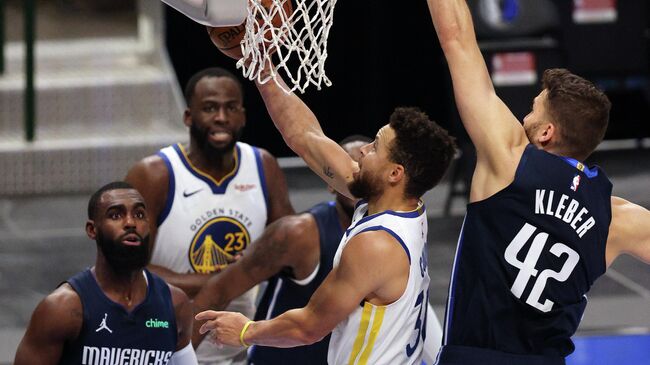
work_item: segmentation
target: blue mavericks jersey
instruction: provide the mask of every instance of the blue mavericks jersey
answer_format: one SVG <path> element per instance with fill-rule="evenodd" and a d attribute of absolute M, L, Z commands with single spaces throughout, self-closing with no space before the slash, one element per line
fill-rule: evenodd
<path fill-rule="evenodd" d="M 278 274 L 269 280 L 269 284 L 257 309 L 255 320 L 261 320 L 273 318 L 291 309 L 305 307 L 312 295 L 332 269 L 333 261 L 343 233 L 334 202 L 325 202 L 312 207 L 309 211 L 315 219 L 319 230 L 320 250 L 320 263 L 315 277 L 307 283 L 297 283 L 286 274 Z M 260 346 L 253 346 L 249 354 L 249 362 L 254 365 L 262 365 L 271 364 L 276 365 L 289 364 L 293 365 L 308 364 L 312 365 L 327 364 L 327 355 L 330 335 L 313 345 L 290 348 L 276 348 Z"/>
<path fill-rule="evenodd" d="M 575 350 L 570 337 L 575 333 L 587 303 L 586 294 L 595 280 L 606 271 L 605 251 L 611 217 L 611 183 L 598 167 L 589 168 L 572 159 L 554 155 L 529 145 L 523 154 L 512 183 L 494 195 L 482 201 L 468 204 L 455 258 L 450 286 L 440 363 L 473 364 L 472 359 L 481 358 L 480 364 L 564 364 L 564 358 Z"/>
<path fill-rule="evenodd" d="M 177 346 L 177 325 L 170 290 L 167 284 L 160 278 L 144 270 L 148 284 L 146 298 L 142 303 L 129 312 L 122 306 L 109 299 L 100 288 L 91 271 L 88 269 L 75 275 L 67 281 L 78 294 L 81 300 L 83 311 L 83 324 L 78 338 L 64 346 L 60 364 L 64 365 L 127 365 L 131 364 L 166 365 Z"/>

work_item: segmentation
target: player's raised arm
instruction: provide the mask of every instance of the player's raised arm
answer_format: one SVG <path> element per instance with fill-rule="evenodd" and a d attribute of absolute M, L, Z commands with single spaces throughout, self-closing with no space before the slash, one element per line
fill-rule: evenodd
<path fill-rule="evenodd" d="M 517 163 L 522 150 L 528 142 L 523 128 L 514 115 L 496 94 L 484 60 L 477 43 L 470 11 L 465 0 L 427 0 L 435 28 L 450 69 L 456 102 L 463 123 L 477 150 L 479 163 L 486 162 L 492 170 L 500 174 L 504 161 L 509 159 L 509 155 L 514 155 Z"/>
<path fill-rule="evenodd" d="M 650 211 L 638 205 L 618 197 L 612 196 L 612 218 L 609 230 L 606 252 L 606 261 L 608 266 L 621 254 L 629 254 L 645 262 L 650 264 Z"/>
<path fill-rule="evenodd" d="M 302 101 L 299 97 L 292 93 L 287 95 L 275 82 L 268 82 L 264 84 L 256 83 L 263 98 L 269 113 L 288 146 L 306 162 L 308 166 L 328 184 L 342 194 L 350 198 L 354 198 L 348 190 L 348 185 L 353 179 L 353 173 L 358 171 L 358 165 L 339 145 L 324 134 L 316 117 L 313 113 Z"/>

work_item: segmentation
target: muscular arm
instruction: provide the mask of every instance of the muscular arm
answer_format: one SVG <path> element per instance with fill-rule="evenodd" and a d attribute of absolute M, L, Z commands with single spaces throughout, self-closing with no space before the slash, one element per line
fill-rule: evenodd
<path fill-rule="evenodd" d="M 473 181 L 470 201 L 476 201 L 485 199 L 508 185 L 512 181 L 518 163 L 528 140 L 521 125 L 513 114 L 496 94 L 484 60 L 476 41 L 471 14 L 465 0 L 427 0 L 435 28 L 450 69 L 456 103 L 464 126 L 477 149 L 477 165 Z"/>
<path fill-rule="evenodd" d="M 311 274 L 317 264 L 320 257 L 318 230 L 315 220 L 311 214 L 302 214 L 297 216 L 289 216 L 282 218 L 268 226 L 260 238 L 256 240 L 242 258 L 228 267 L 220 274 L 211 278 L 194 299 L 194 307 L 196 313 L 207 310 L 223 310 L 235 298 L 240 296 L 256 285 L 276 274 L 286 267 L 291 267 L 297 279 L 302 279 Z M 205 336 L 199 333 L 199 323 L 195 323 L 191 341 L 196 348 Z"/>
<path fill-rule="evenodd" d="M 611 265 L 615 258 L 622 254 L 629 254 L 649 264 L 650 264 L 650 211 L 640 206 L 618 197 L 613 196 L 611 200 L 612 206 L 612 220 L 610 224 L 606 253 L 606 260 L 607 266 Z"/>
<path fill-rule="evenodd" d="M 17 349 L 14 365 L 38 365 L 59 364 L 65 342 L 76 338 L 80 332 L 83 320 L 82 307 L 79 297 L 76 293 L 68 284 L 64 284 L 38 304 L 33 314 L 25 334 Z"/>
<path fill-rule="evenodd" d="M 362 233 L 352 238 L 344 250 L 339 265 L 333 269 L 312 297 L 306 307 L 289 311 L 271 320 L 255 322 L 249 326 L 244 339 L 246 343 L 277 347 L 292 347 L 314 343 L 326 336 L 334 327 L 351 313 L 364 299 L 376 305 L 386 305 L 398 299 L 404 291 L 408 280 L 409 268 L 408 259 L 405 252 L 393 237 L 382 231 Z M 201 331 L 213 330 L 216 341 L 228 345 L 239 346 L 239 335 L 247 319 L 238 313 L 208 311 L 197 315 L 197 320 L 211 320 L 202 326 Z"/>
<path fill-rule="evenodd" d="M 124 180 L 132 185 L 138 190 L 145 200 L 150 224 L 150 240 L 152 251 L 155 244 L 159 217 L 166 203 L 169 183 L 169 173 L 163 159 L 156 155 L 152 155 L 136 163 L 129 171 Z M 209 275 L 197 274 L 185 274 L 177 273 L 164 267 L 149 264 L 147 268 L 152 272 L 163 278 L 166 282 L 183 290 L 188 296 L 193 297 L 200 289 L 205 282 L 209 279 Z"/>
<path fill-rule="evenodd" d="M 286 94 L 275 82 L 268 82 L 264 84 L 256 83 L 263 98 L 269 113 L 275 125 L 282 135 L 288 146 L 305 161 L 307 165 L 329 185 L 347 197 L 354 198 L 349 191 L 347 185 L 352 181 L 354 172 L 358 170 L 358 166 L 342 148 L 324 134 L 315 115 L 295 94 Z"/>
<path fill-rule="evenodd" d="M 268 151 L 261 149 L 261 153 L 269 198 L 268 215 L 267 224 L 271 223 L 284 216 L 295 213 L 288 196 L 288 190 L 285 177 L 276 160 Z"/>

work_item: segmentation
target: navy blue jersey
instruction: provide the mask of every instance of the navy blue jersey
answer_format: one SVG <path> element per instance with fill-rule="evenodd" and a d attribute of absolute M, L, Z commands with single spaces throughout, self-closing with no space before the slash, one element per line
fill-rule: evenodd
<path fill-rule="evenodd" d="M 81 300 L 83 311 L 83 324 L 78 338 L 65 345 L 59 364 L 90 365 L 111 364 L 118 365 L 141 364 L 163 365 L 167 363 L 177 347 L 177 327 L 170 289 L 163 280 L 145 270 L 148 286 L 145 300 L 130 312 L 107 297 L 101 289 L 91 271 L 88 269 L 74 276 L 67 281 L 78 294 Z"/>
<path fill-rule="evenodd" d="M 318 226 L 320 246 L 320 263 L 316 275 L 307 283 L 296 283 L 292 278 L 285 274 L 278 274 L 269 280 L 269 284 L 258 307 L 255 320 L 261 320 L 273 318 L 291 309 L 305 307 L 312 295 L 332 269 L 333 260 L 343 234 L 343 229 L 340 223 L 334 202 L 325 202 L 312 207 L 309 212 L 314 218 Z M 276 348 L 260 346 L 253 346 L 249 355 L 249 362 L 254 365 L 311 364 L 327 364 L 327 355 L 330 335 L 313 345 L 290 348 Z"/>
<path fill-rule="evenodd" d="M 570 337 L 574 334 L 582 317 L 587 301 L 586 294 L 595 280 L 606 271 L 605 250 L 611 216 L 611 183 L 598 167 L 588 168 L 577 161 L 545 152 L 530 144 L 521 157 L 513 183 L 485 200 L 468 204 L 454 263 L 447 307 L 441 364 L 473 364 L 472 358 L 481 357 L 481 364 L 533 364 L 538 358 L 540 364 L 564 364 L 564 358 L 575 349 Z M 470 348 L 476 348 L 477 352 L 473 354 Z"/>

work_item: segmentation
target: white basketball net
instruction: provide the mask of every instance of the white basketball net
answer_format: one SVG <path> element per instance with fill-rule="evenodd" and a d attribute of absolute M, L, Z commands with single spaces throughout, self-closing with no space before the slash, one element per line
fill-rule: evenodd
<path fill-rule="evenodd" d="M 294 0 L 293 13 L 288 17 L 284 9 L 285 3 L 292 0 L 248 0 L 249 12 L 246 23 L 246 33 L 241 44 L 243 57 L 236 65 L 242 68 L 244 77 L 264 84 L 272 79 L 287 93 L 298 90 L 303 94 L 309 85 L 315 85 L 320 91 L 322 83 L 330 87 L 331 82 L 325 73 L 325 62 L 327 58 L 327 40 L 333 21 L 333 14 L 336 0 Z M 278 81 L 278 70 L 283 74 L 287 87 Z M 271 68 L 271 72 L 263 72 L 265 67 L 274 64 L 276 68 Z"/>

